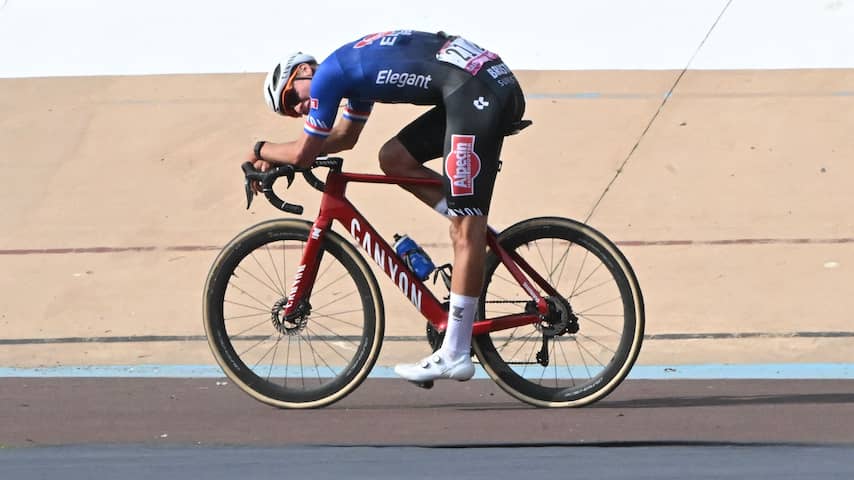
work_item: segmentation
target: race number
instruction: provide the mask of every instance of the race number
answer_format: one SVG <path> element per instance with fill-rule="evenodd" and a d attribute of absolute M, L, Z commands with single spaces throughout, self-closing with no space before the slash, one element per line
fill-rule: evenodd
<path fill-rule="evenodd" d="M 454 37 L 447 41 L 436 54 L 436 59 L 440 61 L 452 64 L 467 71 L 472 75 L 477 75 L 485 63 L 500 58 L 496 54 L 484 49 L 469 41 L 461 37 Z"/>

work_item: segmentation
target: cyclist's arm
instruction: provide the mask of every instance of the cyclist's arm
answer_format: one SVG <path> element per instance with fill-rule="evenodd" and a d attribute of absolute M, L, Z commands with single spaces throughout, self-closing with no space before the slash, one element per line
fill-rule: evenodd
<path fill-rule="evenodd" d="M 323 144 L 322 151 L 326 153 L 335 153 L 352 149 L 356 144 L 365 124 L 364 122 L 352 121 L 346 118 L 342 118 L 339 122 L 334 125 L 332 131 Z"/>
<path fill-rule="evenodd" d="M 365 121 L 353 121 L 345 117 L 337 123 L 326 137 L 311 135 L 303 132 L 299 139 L 291 142 L 283 143 L 268 142 L 263 145 L 261 155 L 264 161 L 275 164 L 292 164 L 303 168 L 311 166 L 315 159 L 322 153 L 335 153 L 353 148 L 357 141 L 365 124 Z"/>
<path fill-rule="evenodd" d="M 291 164 L 302 168 L 306 168 L 312 165 L 318 155 L 324 152 L 324 145 L 326 142 L 326 138 L 307 134 L 304 131 L 300 137 L 294 141 L 283 143 L 266 142 L 261 149 L 261 154 L 262 160 L 271 164 Z M 261 168 L 263 171 L 267 168 Z"/>
<path fill-rule="evenodd" d="M 336 153 L 344 150 L 348 150 L 354 147 L 369 116 L 373 107 L 373 102 L 369 101 L 354 99 L 348 99 L 347 104 L 344 109 L 342 117 L 333 127 L 327 138 L 327 142 L 324 146 L 324 152 L 331 153 Z M 332 112 L 327 112 L 328 116 Z"/>

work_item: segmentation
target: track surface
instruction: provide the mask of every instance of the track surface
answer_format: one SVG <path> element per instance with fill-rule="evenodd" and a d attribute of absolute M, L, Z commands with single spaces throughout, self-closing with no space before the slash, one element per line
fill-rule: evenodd
<path fill-rule="evenodd" d="M 0 444 L 7 447 L 79 444 L 222 445 L 297 445 L 402 446 L 563 444 L 569 445 L 631 443 L 675 444 L 696 442 L 743 443 L 854 444 L 854 381 L 693 380 L 627 381 L 605 400 L 587 408 L 551 410 L 528 407 L 507 396 L 489 381 L 439 383 L 427 392 L 400 380 L 370 379 L 345 400 L 325 409 L 305 411 L 273 409 L 257 402 L 221 379 L 5 379 L 0 379 Z"/>
<path fill-rule="evenodd" d="M 512 400 L 488 381 L 440 383 L 431 391 L 422 391 L 400 380 L 371 379 L 347 399 L 325 409 L 305 411 L 277 410 L 258 403 L 221 379 L 100 379 L 0 378 L 0 478 L 28 479 L 149 478 L 183 478 L 232 479 L 237 475 L 249 478 L 320 478 L 470 478 L 515 479 L 525 476 L 572 475 L 600 479 L 682 479 L 687 477 L 724 479 L 763 478 L 854 478 L 854 381 L 708 380 L 627 381 L 607 399 L 584 409 L 549 410 L 532 408 Z"/>

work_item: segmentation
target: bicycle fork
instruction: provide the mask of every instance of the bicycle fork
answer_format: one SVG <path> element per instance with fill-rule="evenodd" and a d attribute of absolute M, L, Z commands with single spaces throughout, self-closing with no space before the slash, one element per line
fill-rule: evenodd
<path fill-rule="evenodd" d="M 320 264 L 322 249 L 321 249 L 325 227 L 316 223 L 311 228 L 308 239 L 304 248 L 301 262 L 297 269 L 284 307 L 283 316 L 285 320 L 293 323 L 298 318 L 307 316 L 310 312 L 311 306 L 308 300 Z"/>

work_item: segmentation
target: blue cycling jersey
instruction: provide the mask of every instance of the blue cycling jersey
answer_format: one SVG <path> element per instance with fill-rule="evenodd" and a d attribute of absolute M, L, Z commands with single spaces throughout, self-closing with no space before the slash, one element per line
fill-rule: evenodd
<path fill-rule="evenodd" d="M 493 79 L 507 75 L 511 76 L 497 55 L 461 38 L 442 34 L 403 30 L 396 30 L 372 34 L 340 47 L 319 65 L 312 80 L 310 108 L 304 129 L 310 135 L 325 137 L 329 135 L 342 99 L 348 99 L 343 116 L 351 121 L 366 122 L 375 102 L 388 103 L 407 103 L 421 105 L 437 105 L 442 103 L 445 87 L 458 86 L 459 71 L 475 76 L 488 62 L 492 64 L 489 73 Z"/>

